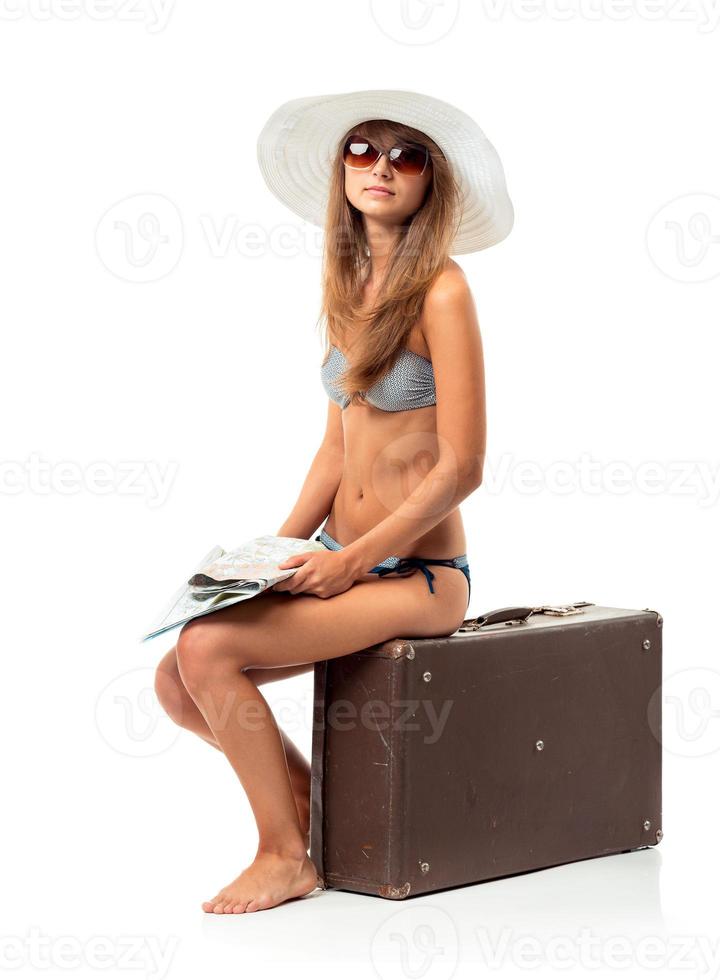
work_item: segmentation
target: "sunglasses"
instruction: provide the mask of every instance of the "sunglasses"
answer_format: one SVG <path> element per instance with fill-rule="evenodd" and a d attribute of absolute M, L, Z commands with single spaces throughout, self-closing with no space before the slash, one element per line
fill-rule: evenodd
<path fill-rule="evenodd" d="M 412 145 L 400 145 L 385 152 L 389 162 L 396 172 L 404 176 L 421 176 L 425 170 L 429 157 L 429 153 L 427 147 Z M 377 148 L 365 138 L 357 136 L 351 136 L 346 141 L 343 152 L 343 163 L 351 169 L 361 171 L 367 170 L 374 166 L 384 151 Z"/>

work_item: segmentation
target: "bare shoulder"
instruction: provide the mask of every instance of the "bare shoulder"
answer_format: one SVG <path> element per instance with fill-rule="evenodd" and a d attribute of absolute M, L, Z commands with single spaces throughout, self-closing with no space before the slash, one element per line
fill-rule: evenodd
<path fill-rule="evenodd" d="M 446 336 L 451 333 L 475 332 L 479 329 L 473 296 L 465 273 L 461 266 L 452 259 L 448 259 L 448 263 L 429 288 L 424 301 L 421 322 L 423 337 L 429 346 L 441 335 Z"/>
<path fill-rule="evenodd" d="M 441 306 L 444 301 L 452 302 L 470 294 L 470 288 L 463 268 L 456 262 L 449 258 L 447 264 L 433 282 L 426 295 L 426 304 L 432 308 Z"/>

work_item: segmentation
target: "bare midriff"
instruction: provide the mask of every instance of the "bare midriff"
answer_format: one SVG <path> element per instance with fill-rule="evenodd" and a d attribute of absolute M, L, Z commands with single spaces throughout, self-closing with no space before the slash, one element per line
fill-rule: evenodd
<path fill-rule="evenodd" d="M 436 431 L 436 405 L 401 411 L 383 411 L 368 404 L 349 404 L 342 412 L 345 458 L 343 473 L 332 507 L 324 526 L 328 533 L 342 546 L 347 546 L 374 527 L 395 510 L 412 494 L 438 460 L 438 441 Z M 398 557 L 452 558 L 466 552 L 465 534 L 460 512 L 457 506 L 433 527 L 404 547 Z M 412 332 L 406 346 L 428 358 L 429 352 L 422 341 L 415 338 Z M 422 509 L 422 496 L 415 495 L 412 501 L 419 513 Z"/>

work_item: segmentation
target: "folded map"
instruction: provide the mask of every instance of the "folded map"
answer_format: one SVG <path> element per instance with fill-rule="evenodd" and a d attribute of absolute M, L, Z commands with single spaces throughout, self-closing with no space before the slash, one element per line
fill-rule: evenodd
<path fill-rule="evenodd" d="M 141 642 L 181 625 L 190 620 L 255 596 L 294 574 L 297 568 L 281 569 L 277 565 L 293 555 L 311 551 L 327 551 L 320 541 L 265 535 L 249 540 L 234 550 L 228 551 L 216 546 L 208 552 L 183 585 L 173 597 L 145 635 L 141 637 Z"/>

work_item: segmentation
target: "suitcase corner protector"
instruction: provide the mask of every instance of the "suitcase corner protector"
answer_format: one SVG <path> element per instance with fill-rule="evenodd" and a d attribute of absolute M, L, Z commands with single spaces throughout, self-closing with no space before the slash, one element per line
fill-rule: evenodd
<path fill-rule="evenodd" d="M 664 619 L 661 613 L 656 610 L 652 609 L 648 607 L 644 607 L 642 611 L 650 612 L 655 614 L 656 618 L 656 626 L 661 629 L 664 624 Z"/>
<path fill-rule="evenodd" d="M 382 655 L 391 659 L 396 660 L 405 657 L 409 659 L 414 659 L 415 655 L 414 647 L 410 641 L 396 638 L 379 644 L 372 648 Z"/>
<path fill-rule="evenodd" d="M 398 900 L 406 898 L 410 892 L 411 888 L 410 882 L 406 882 L 401 886 L 396 886 L 388 884 L 381 886 L 378 892 L 379 896 L 388 899 Z"/>

